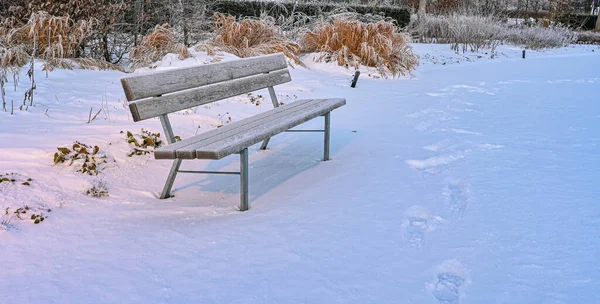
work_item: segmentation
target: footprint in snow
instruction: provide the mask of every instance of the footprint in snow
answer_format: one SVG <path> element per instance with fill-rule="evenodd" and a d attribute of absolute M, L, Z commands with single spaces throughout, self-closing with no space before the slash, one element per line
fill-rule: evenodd
<path fill-rule="evenodd" d="M 427 283 L 426 287 L 438 301 L 440 304 L 458 304 L 464 295 L 464 289 L 470 282 L 466 269 L 461 263 L 455 260 L 446 260 L 437 267 L 436 282 L 434 283 Z"/>
<path fill-rule="evenodd" d="M 444 219 L 438 216 L 432 216 L 427 208 L 419 205 L 414 205 L 406 209 L 404 219 L 401 226 L 403 238 L 408 247 L 415 249 L 421 249 L 425 242 L 425 236 L 426 232 L 433 231 L 437 224 L 444 223 Z"/>
<path fill-rule="evenodd" d="M 441 173 L 443 168 L 455 162 L 464 159 L 469 150 L 464 151 L 458 151 L 447 154 L 443 154 L 435 156 L 420 160 L 405 160 L 405 163 L 416 170 L 422 171 L 433 174 Z"/>
<path fill-rule="evenodd" d="M 470 190 L 469 185 L 464 182 L 460 180 L 448 180 L 443 190 L 443 194 L 446 198 L 446 206 L 450 211 L 453 218 L 458 219 L 462 218 L 464 212 L 468 206 L 470 201 Z"/>

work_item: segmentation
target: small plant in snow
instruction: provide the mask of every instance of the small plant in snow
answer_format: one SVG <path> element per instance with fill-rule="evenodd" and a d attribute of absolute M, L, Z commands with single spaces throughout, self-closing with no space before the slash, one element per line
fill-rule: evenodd
<path fill-rule="evenodd" d="M 9 227 L 10 228 L 15 228 L 15 226 L 12 222 L 14 218 L 18 218 L 20 220 L 24 220 L 28 219 L 33 220 L 34 224 L 38 224 L 44 221 L 49 216 L 44 215 L 44 211 L 49 213 L 53 210 L 47 209 L 31 208 L 27 205 L 23 206 L 25 207 L 20 207 L 12 211 L 10 207 L 7 207 L 1 223 L 0 222 L 0 226 L 7 226 L 7 231 Z"/>
<path fill-rule="evenodd" d="M 257 106 L 259 106 L 264 99 L 262 95 L 254 95 L 251 93 L 247 93 L 247 95 L 249 99 L 251 104 L 253 104 Z"/>
<path fill-rule="evenodd" d="M 163 142 L 160 138 L 160 133 L 153 133 L 147 130 L 141 129 L 141 133 L 133 133 L 129 131 L 126 132 L 126 139 L 128 143 L 132 148 L 128 154 L 129 157 L 136 155 L 144 155 L 153 152 L 157 148 L 163 145 Z M 180 137 L 175 135 L 175 141 L 179 141 Z"/>
<path fill-rule="evenodd" d="M 230 123 L 232 121 L 232 117 L 227 115 L 229 115 L 229 112 L 225 112 L 225 113 L 216 115 L 218 120 L 219 118 L 220 123 L 215 127 L 219 128 L 225 125 L 226 124 Z"/>
<path fill-rule="evenodd" d="M 106 197 L 109 196 L 107 187 L 105 182 L 101 181 L 93 181 L 91 187 L 85 190 L 85 194 L 91 197 L 98 198 Z"/>
<path fill-rule="evenodd" d="M 13 216 L 7 214 L 0 217 L 0 231 L 5 231 L 16 230 L 17 228 L 15 224 L 13 222 Z"/>
<path fill-rule="evenodd" d="M 0 184 L 19 184 L 27 186 L 30 186 L 30 182 L 32 182 L 32 178 L 26 178 L 19 174 L 15 173 L 7 173 L 3 174 L 0 174 Z"/>
<path fill-rule="evenodd" d="M 66 163 L 70 166 L 76 163 L 78 167 L 77 172 L 90 175 L 96 175 L 103 169 L 103 165 L 107 163 L 106 156 L 107 155 L 99 154 L 99 147 L 87 145 L 76 141 L 73 144 L 71 149 L 64 147 L 57 147 L 58 152 L 54 154 L 54 164 L 57 165 L 62 163 Z"/>

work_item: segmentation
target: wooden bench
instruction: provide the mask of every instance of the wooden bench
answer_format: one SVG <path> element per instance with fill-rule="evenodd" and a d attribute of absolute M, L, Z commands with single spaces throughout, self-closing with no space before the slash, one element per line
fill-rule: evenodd
<path fill-rule="evenodd" d="M 174 161 L 160 197 L 164 199 L 169 197 L 177 173 L 232 174 L 240 174 L 240 211 L 248 210 L 248 147 L 262 141 L 261 149 L 266 150 L 270 137 L 283 132 L 324 132 L 324 161 L 329 160 L 330 126 L 330 112 L 346 103 L 344 98 L 326 99 L 304 99 L 280 106 L 273 86 L 291 81 L 285 58 L 281 53 L 220 63 L 209 64 L 187 68 L 168 70 L 145 75 L 126 77 L 121 80 L 134 122 L 159 117 L 167 139 L 168 145 L 157 149 L 154 154 L 156 159 L 169 159 Z M 274 109 L 177 142 L 176 142 L 167 114 L 261 89 L 268 88 Z M 240 154 L 240 172 L 179 170 L 183 159 L 212 159 L 217 160 L 232 154 Z M 319 116 L 324 116 L 324 130 L 289 130 L 292 128 Z"/>

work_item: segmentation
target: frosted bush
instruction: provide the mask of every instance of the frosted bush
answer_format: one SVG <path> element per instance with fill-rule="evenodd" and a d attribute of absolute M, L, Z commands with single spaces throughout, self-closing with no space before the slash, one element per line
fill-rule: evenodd
<path fill-rule="evenodd" d="M 481 49 L 491 49 L 493 53 L 495 48 L 504 38 L 506 34 L 506 29 L 495 17 L 489 16 L 473 16 L 455 14 L 448 16 L 435 16 L 429 15 L 423 20 L 419 21 L 414 24 L 413 32 L 419 36 L 422 42 L 431 43 L 448 43 L 452 44 L 452 49 L 458 52 L 459 50 L 477 52 Z"/>
<path fill-rule="evenodd" d="M 492 16 L 482 16 L 454 14 L 447 16 L 436 16 L 428 15 L 423 20 L 415 21 L 412 25 L 412 31 L 423 43 L 450 43 L 456 52 L 463 51 L 477 52 L 481 49 L 490 49 L 493 55 L 497 46 L 503 42 L 519 45 L 532 49 L 553 48 L 567 46 L 575 40 L 576 36 L 572 31 L 564 27 L 544 27 L 533 24 L 529 26 L 524 25 L 512 27 L 499 18 Z"/>
<path fill-rule="evenodd" d="M 567 28 L 561 27 L 550 28 L 538 27 L 519 27 L 508 29 L 508 34 L 506 40 L 507 42 L 518 45 L 522 45 L 530 49 L 534 49 L 555 48 L 567 46 L 575 40 L 576 34 Z"/>

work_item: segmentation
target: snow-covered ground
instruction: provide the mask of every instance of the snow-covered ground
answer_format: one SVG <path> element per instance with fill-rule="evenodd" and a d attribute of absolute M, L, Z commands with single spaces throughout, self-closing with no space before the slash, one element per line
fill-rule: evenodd
<path fill-rule="evenodd" d="M 299 67 L 291 70 L 293 82 L 275 88 L 284 102 L 313 97 L 347 97 L 348 104 L 332 113 L 332 161 L 321 163 L 322 141 L 320 134 L 288 133 L 273 138 L 269 151 L 250 151 L 250 212 L 237 212 L 239 179 L 227 176 L 179 175 L 173 199 L 157 200 L 171 162 L 154 160 L 152 155 L 126 157 L 130 149 L 121 131 L 139 132 L 141 128 L 162 133 L 158 119 L 133 124 L 127 111 L 119 81 L 125 74 L 113 71 L 53 71 L 46 80 L 38 70 L 35 106 L 13 114 L 0 112 L 0 174 L 15 172 L 16 183 L 0 182 L 0 206 L 3 211 L 0 217 L 0 303 L 600 303 L 600 186 L 600 102 L 600 49 L 590 45 L 540 52 L 529 51 L 527 59 L 520 59 L 521 50 L 502 45 L 496 58 L 454 55 L 447 45 L 415 45 L 423 63 L 412 77 L 385 80 L 362 77 L 355 89 L 349 88 L 349 72 L 310 63 L 312 70 Z M 176 135 L 187 137 L 271 108 L 267 92 L 254 93 L 266 97 L 257 107 L 246 95 L 171 116 Z M 75 141 L 98 146 L 109 162 L 97 177 L 78 174 L 74 166 L 52 165 L 57 146 L 69 146 Z M 182 164 L 189 169 L 229 170 L 238 167 L 238 158 L 233 156 L 217 162 L 189 161 Z M 110 197 L 92 199 L 83 192 L 100 179 L 107 184 Z M 8 83 L 7 98 L 20 105 L 28 81 L 23 71 L 17 92 Z M 29 217 L 32 212 L 49 216 L 37 226 Z M 15 208 L 30 208 L 22 221 L 14 216 Z M 105 110 L 88 125 L 90 107 L 94 113 L 104 105 Z M 323 121 L 307 122 L 306 128 L 318 128 Z M 20 184 L 31 177 L 30 186 Z"/>

